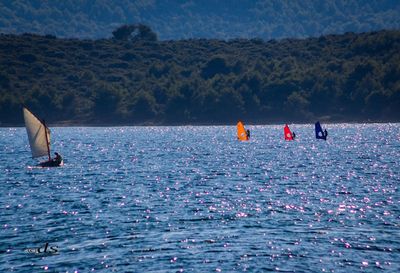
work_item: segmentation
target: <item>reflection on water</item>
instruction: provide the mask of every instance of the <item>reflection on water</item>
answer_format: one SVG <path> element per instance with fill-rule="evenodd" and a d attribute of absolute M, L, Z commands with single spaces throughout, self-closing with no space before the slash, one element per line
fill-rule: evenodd
<path fill-rule="evenodd" d="M 0 272 L 35 272 L 45 270 L 52 272 L 96 271 L 135 272 L 172 272 L 179 271 L 200 272 L 267 271 L 300 272 L 400 272 L 400 162 L 400 124 L 343 125 L 328 125 L 328 141 L 314 139 L 313 125 L 291 125 L 297 136 L 296 142 L 284 142 L 282 126 L 251 126 L 252 140 L 246 143 L 237 143 L 235 127 L 128 127 L 106 128 L 53 128 L 53 148 L 65 157 L 65 167 L 46 169 L 28 168 L 37 162 L 31 158 L 25 128 L 0 128 L 0 179 L 1 183 L 0 210 Z M 35 255 L 24 250 L 43 247 L 57 246 L 58 255 Z"/>

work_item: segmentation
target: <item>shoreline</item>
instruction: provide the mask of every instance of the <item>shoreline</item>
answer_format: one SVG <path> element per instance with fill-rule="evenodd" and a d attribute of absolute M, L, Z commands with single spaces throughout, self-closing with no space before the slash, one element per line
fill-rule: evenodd
<path fill-rule="evenodd" d="M 236 123 L 204 123 L 184 124 L 186 123 L 178 124 L 84 124 L 77 124 L 73 123 L 69 124 L 61 123 L 49 123 L 48 126 L 49 128 L 54 127 L 91 127 L 95 128 L 116 127 L 197 127 L 214 126 L 218 127 L 229 126 L 236 126 Z M 321 122 L 324 124 L 386 124 L 399 124 L 400 121 L 342 121 L 334 122 Z M 244 123 L 248 126 L 277 126 L 286 124 L 293 125 L 314 125 L 314 122 L 285 122 L 277 123 L 279 122 L 269 123 L 253 123 Z M 23 128 L 26 126 L 23 124 L 0 124 L 0 128 Z"/>

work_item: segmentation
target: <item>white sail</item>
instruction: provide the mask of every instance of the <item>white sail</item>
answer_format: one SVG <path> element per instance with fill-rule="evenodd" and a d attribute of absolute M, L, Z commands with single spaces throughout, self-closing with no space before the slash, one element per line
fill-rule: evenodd
<path fill-rule="evenodd" d="M 24 107 L 23 109 L 25 124 L 27 132 L 33 158 L 38 157 L 45 156 L 49 155 L 50 151 L 49 152 L 50 146 L 50 130 L 37 118 L 27 109 Z"/>

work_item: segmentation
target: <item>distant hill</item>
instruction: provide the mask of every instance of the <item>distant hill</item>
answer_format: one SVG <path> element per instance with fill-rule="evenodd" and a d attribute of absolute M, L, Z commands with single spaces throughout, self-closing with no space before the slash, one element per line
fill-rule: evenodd
<path fill-rule="evenodd" d="M 400 1 L 396 0 L 294 0 L 290 1 L 274 0 L 196 0 L 184 1 L 178 0 L 160 1 L 146 0 L 138 1 L 122 0 L 118 1 L 98 0 L 64 0 L 60 1 L 20 0 L 0 1 L 0 32 L 15 34 L 29 33 L 48 34 L 66 38 L 88 38 L 92 39 L 109 38 L 116 27 L 122 24 L 142 23 L 150 26 L 158 35 L 160 40 L 199 38 L 226 39 L 239 38 L 260 38 L 265 40 L 285 38 L 292 38 L 315 37 L 328 34 L 341 34 L 347 32 L 364 32 L 385 29 L 400 29 Z"/>
<path fill-rule="evenodd" d="M 58 39 L 53 36 L 25 35 L 0 35 L 0 125 L 22 124 L 21 102 L 51 123 L 66 124 L 127 124 L 221 124 L 234 123 L 240 118 L 248 123 L 309 122 L 318 119 L 326 121 L 400 121 L 400 31 L 384 31 L 359 34 L 350 33 L 324 36 L 318 38 L 273 40 L 266 42 L 259 39 L 238 39 L 229 41 L 206 39 L 171 41 L 156 41 L 150 28 L 142 27 L 145 35 L 137 34 L 125 40 L 109 39 L 92 40 Z"/>

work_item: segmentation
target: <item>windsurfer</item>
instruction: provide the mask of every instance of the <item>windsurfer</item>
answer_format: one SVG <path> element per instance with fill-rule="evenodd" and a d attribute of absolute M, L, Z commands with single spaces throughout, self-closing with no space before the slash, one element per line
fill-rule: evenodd
<path fill-rule="evenodd" d="M 328 133 L 326 129 L 324 131 L 324 140 L 326 140 L 328 135 Z"/>
<path fill-rule="evenodd" d="M 250 138 L 250 130 L 248 129 L 246 131 L 246 135 L 248 141 Z"/>
<path fill-rule="evenodd" d="M 295 132 L 292 132 L 292 136 L 293 140 L 297 137 L 296 136 Z"/>

